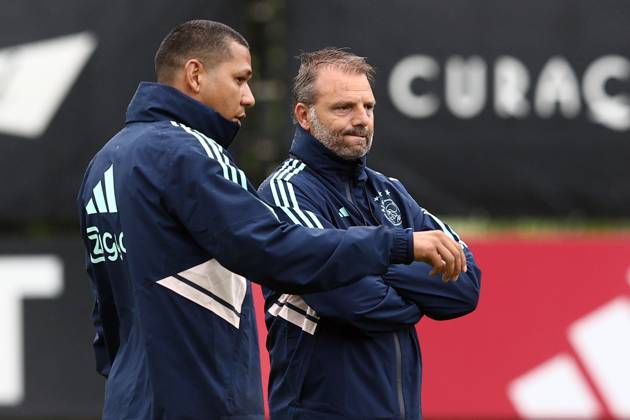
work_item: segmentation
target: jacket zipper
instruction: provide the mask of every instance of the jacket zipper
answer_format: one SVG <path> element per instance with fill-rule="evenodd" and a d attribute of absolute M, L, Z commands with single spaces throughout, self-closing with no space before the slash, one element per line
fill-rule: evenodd
<path fill-rule="evenodd" d="M 400 419 L 404 420 L 406 416 L 405 410 L 405 406 L 403 393 L 402 374 L 402 357 L 400 343 L 399 338 L 396 332 L 393 333 L 396 352 L 396 376 L 397 386 L 398 400 L 400 411 Z"/>
<path fill-rule="evenodd" d="M 355 205 L 352 195 L 351 188 L 351 182 L 350 180 L 345 184 L 346 190 L 346 194 L 349 201 L 356 207 L 356 203 Z"/>
<path fill-rule="evenodd" d="M 393 333 L 396 355 L 396 372 L 397 392 L 400 415 L 400 419 L 404 420 L 406 416 L 405 406 L 403 393 L 402 374 L 402 358 L 400 342 L 399 338 L 396 332 Z M 352 203 L 354 207 L 357 207 L 352 196 L 351 183 L 349 180 L 345 185 L 346 189 L 346 193 L 348 200 Z M 378 225 L 380 224 L 377 219 L 372 210 L 369 195 L 365 190 L 369 209 L 371 215 Z M 362 212 L 359 213 L 363 216 Z"/>

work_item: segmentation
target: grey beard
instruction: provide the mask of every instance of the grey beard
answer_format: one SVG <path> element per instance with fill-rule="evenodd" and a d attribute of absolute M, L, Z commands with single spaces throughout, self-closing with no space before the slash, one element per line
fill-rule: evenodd
<path fill-rule="evenodd" d="M 373 133 L 368 131 L 367 144 L 365 148 L 358 150 L 347 147 L 343 142 L 343 133 L 330 130 L 319 121 L 314 107 L 309 107 L 309 116 L 311 127 L 310 134 L 324 145 L 324 146 L 343 159 L 348 160 L 354 160 L 364 157 L 369 151 L 372 144 Z"/>

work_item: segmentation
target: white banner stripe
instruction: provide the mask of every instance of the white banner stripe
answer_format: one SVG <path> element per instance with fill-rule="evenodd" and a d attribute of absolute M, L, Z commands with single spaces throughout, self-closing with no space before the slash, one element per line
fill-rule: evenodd
<path fill-rule="evenodd" d="M 240 317 L 225 306 L 198 290 L 173 277 L 168 277 L 157 282 L 157 283 L 166 288 L 171 290 L 181 296 L 203 307 L 212 312 L 229 323 L 233 326 L 238 329 L 240 325 Z"/>
<path fill-rule="evenodd" d="M 104 174 L 105 184 L 105 190 L 108 207 L 110 213 L 117 213 L 117 205 L 115 196 L 114 185 L 113 163 L 109 168 Z"/>
<path fill-rule="evenodd" d="M 623 419 L 630 419 L 630 299 L 624 296 L 620 296 L 578 320 L 572 324 L 569 330 L 569 336 L 570 342 L 586 368 L 613 417 Z"/>
<path fill-rule="evenodd" d="M 588 419 L 601 418 L 601 408 L 589 388 L 573 358 L 565 354 L 559 354 L 516 379 L 508 385 L 508 396 L 520 417 L 535 419 Z"/>

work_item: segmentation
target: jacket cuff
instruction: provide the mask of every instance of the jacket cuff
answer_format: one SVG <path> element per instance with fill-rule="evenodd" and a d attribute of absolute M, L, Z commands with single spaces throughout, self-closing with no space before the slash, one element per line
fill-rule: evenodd
<path fill-rule="evenodd" d="M 394 239 L 392 245 L 390 257 L 390 263 L 395 264 L 410 264 L 413 260 L 413 237 L 412 235 L 413 231 L 411 228 L 402 230 L 398 229 L 394 231 Z"/>

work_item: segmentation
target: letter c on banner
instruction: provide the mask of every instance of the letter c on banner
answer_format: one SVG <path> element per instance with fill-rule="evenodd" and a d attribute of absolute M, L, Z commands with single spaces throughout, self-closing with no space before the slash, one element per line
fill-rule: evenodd
<path fill-rule="evenodd" d="M 593 62 L 585 71 L 583 81 L 583 90 L 585 99 L 588 104 L 590 111 L 590 116 L 594 121 L 614 130 L 622 131 L 630 129 L 630 96 L 621 94 L 613 96 L 607 93 L 605 87 L 607 80 L 614 78 L 619 79 L 626 79 L 630 78 L 630 62 L 627 58 L 616 55 L 608 55 L 600 58 Z"/>
<path fill-rule="evenodd" d="M 422 118 L 429 117 L 437 111 L 440 105 L 439 100 L 434 94 L 427 93 L 422 95 L 419 95 L 413 92 L 411 87 L 412 83 L 415 79 L 420 78 L 427 80 L 434 80 L 439 73 L 439 64 L 431 57 L 423 55 L 411 55 L 398 62 L 391 71 L 388 88 L 391 100 L 395 107 L 403 114 L 411 118 Z"/>

